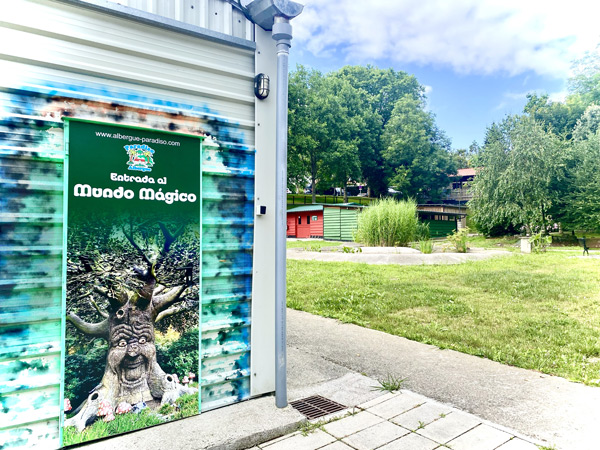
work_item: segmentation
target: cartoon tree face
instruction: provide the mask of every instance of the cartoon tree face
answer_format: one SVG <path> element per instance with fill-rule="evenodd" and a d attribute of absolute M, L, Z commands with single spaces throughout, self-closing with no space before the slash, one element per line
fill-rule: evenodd
<path fill-rule="evenodd" d="M 148 379 L 152 369 L 152 364 L 156 359 L 156 350 L 154 342 L 154 331 L 153 322 L 147 311 L 141 311 L 128 304 L 121 308 L 117 312 L 111 319 L 109 340 L 110 344 L 107 363 L 108 368 L 115 373 L 120 386 L 117 403 L 124 402 L 135 404 L 145 397 L 150 398 L 150 388 L 148 384 Z"/>
<path fill-rule="evenodd" d="M 68 267 L 70 274 L 67 295 L 74 305 L 79 304 L 74 300 L 86 297 L 103 320 L 99 322 L 88 322 L 71 310 L 66 319 L 85 336 L 105 339 L 109 345 L 105 370 L 100 384 L 93 389 L 75 416 L 65 421 L 65 426 L 75 426 L 81 431 L 96 419 L 100 405 L 105 409 L 109 404 L 112 412 L 122 402 L 132 405 L 144 402 L 150 406 L 175 402 L 182 394 L 195 393 L 197 389 L 181 385 L 173 375 L 166 374 L 157 362 L 155 342 L 155 324 L 168 317 L 183 313 L 197 306 L 197 287 L 193 282 L 192 271 L 198 260 L 198 242 L 193 233 L 186 233 L 186 225 L 179 225 L 173 233 L 164 222 L 134 226 L 132 222 L 118 228 L 113 225 L 104 226 L 104 242 L 100 247 L 86 244 L 87 250 L 70 252 Z M 144 268 L 136 266 L 136 262 L 143 262 Z M 106 237 L 106 229 L 110 229 L 110 238 Z M 86 238 L 78 236 L 82 245 Z M 74 242 L 73 248 L 83 248 Z M 100 302 L 108 306 L 103 309 Z"/>

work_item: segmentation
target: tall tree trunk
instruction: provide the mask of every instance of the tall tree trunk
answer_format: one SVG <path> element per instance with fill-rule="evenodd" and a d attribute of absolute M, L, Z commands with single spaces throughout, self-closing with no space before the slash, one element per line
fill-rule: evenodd
<path fill-rule="evenodd" d="M 317 166 L 317 162 L 316 158 L 312 155 L 311 156 L 311 185 L 312 199 L 312 203 L 315 204 L 316 202 L 316 186 Z"/>

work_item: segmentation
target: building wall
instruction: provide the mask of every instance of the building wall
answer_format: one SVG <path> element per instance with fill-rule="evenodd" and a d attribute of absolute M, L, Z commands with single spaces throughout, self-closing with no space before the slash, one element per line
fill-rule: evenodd
<path fill-rule="evenodd" d="M 310 225 L 310 237 L 321 238 L 323 237 L 323 211 L 314 211 L 310 213 L 311 220 Z M 313 220 L 316 216 L 317 220 Z"/>
<path fill-rule="evenodd" d="M 287 237 L 296 237 L 296 215 L 292 213 L 288 213 L 287 216 Z"/>
<path fill-rule="evenodd" d="M 458 229 L 456 220 L 439 220 L 425 219 L 421 222 L 428 224 L 429 226 L 430 238 L 440 238 L 448 236 Z"/>
<path fill-rule="evenodd" d="M 0 235 L 0 443 L 13 447 L 58 448 L 59 440 L 61 361 L 63 355 L 62 331 L 65 325 L 62 297 L 63 195 L 63 116 L 204 135 L 203 196 L 201 347 L 202 410 L 210 409 L 248 398 L 251 394 L 251 323 L 255 315 L 265 328 L 274 326 L 264 312 L 272 298 L 266 278 L 271 272 L 254 273 L 261 286 L 253 292 L 254 225 L 255 175 L 255 148 L 261 146 L 261 163 L 274 149 L 274 130 L 255 134 L 256 119 L 267 122 L 274 117 L 274 106 L 256 107 L 252 87 L 257 65 L 254 42 L 231 36 L 254 37 L 253 26 L 235 27 L 236 13 L 221 1 L 151 1 L 129 2 L 148 6 L 153 13 L 172 15 L 198 25 L 209 22 L 212 29 L 231 33 L 225 36 L 188 26 L 177 32 L 177 23 L 161 23 L 118 4 L 113 11 L 99 8 L 111 2 L 91 1 L 97 7 L 89 8 L 79 1 L 17 0 L 3 10 L 0 41 Z M 269 367 L 254 374 L 255 394 L 268 391 L 274 383 Z M 222 25 L 206 12 L 220 4 L 224 12 Z M 181 8 L 202 3 L 204 12 L 197 17 Z M 264 235 L 275 224 L 272 215 L 258 225 Z M 270 249 L 259 249 L 261 264 L 271 258 Z M 264 184 L 274 180 L 263 166 Z M 275 352 L 265 347 L 263 359 Z M 261 300 L 252 305 L 253 294 Z"/>
<path fill-rule="evenodd" d="M 254 40 L 254 24 L 246 18 L 242 12 L 229 2 L 221 0 L 109 0 L 110 3 L 131 7 L 152 14 L 160 16 L 161 18 L 174 20 L 186 24 L 225 34 L 250 41 Z"/>
<path fill-rule="evenodd" d="M 338 207 L 332 206 L 325 206 L 323 211 L 324 217 L 324 239 L 333 240 L 352 241 L 358 225 L 358 214 L 361 212 L 359 208 Z"/>

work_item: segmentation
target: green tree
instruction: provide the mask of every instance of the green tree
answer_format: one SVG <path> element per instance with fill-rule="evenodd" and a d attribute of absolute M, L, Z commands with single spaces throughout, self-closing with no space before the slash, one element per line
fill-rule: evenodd
<path fill-rule="evenodd" d="M 390 68 L 386 69 L 381 69 L 368 65 L 366 66 L 345 66 L 337 72 L 337 76 L 347 79 L 353 87 L 361 89 L 371 96 L 371 103 L 377 113 L 381 116 L 382 122 L 381 126 L 384 128 L 391 118 L 396 102 L 407 95 L 419 101 L 424 101 L 424 88 L 418 82 L 414 76 L 401 71 L 396 71 Z"/>
<path fill-rule="evenodd" d="M 571 181 L 568 198 L 568 208 L 565 208 L 565 225 L 572 229 L 600 230 L 600 106 L 590 105 L 582 116 L 574 130 L 574 140 L 571 153 Z"/>
<path fill-rule="evenodd" d="M 417 99 L 410 95 L 406 95 L 397 101 L 389 121 L 386 125 L 383 137 L 384 149 L 382 155 L 392 171 L 390 182 L 405 198 L 415 198 L 420 201 L 427 200 L 438 201 L 443 190 L 448 185 L 448 176 L 457 172 L 456 163 L 450 152 L 450 143 L 442 131 L 436 127 L 433 115 L 425 110 L 423 100 Z"/>
<path fill-rule="evenodd" d="M 456 149 L 452 151 L 452 156 L 458 168 L 466 168 L 477 167 L 478 156 L 480 149 L 479 144 L 474 140 L 467 149 Z"/>
<path fill-rule="evenodd" d="M 318 71 L 309 69 L 299 65 L 296 70 L 290 74 L 289 83 L 289 121 L 288 152 L 288 179 L 295 189 L 299 184 L 303 188 L 308 178 L 311 182 L 313 199 L 314 204 L 316 200 L 316 184 L 318 176 L 327 148 L 327 126 L 321 113 L 322 105 L 321 94 L 324 76 Z"/>
<path fill-rule="evenodd" d="M 346 186 L 349 180 L 360 181 L 362 177 L 361 169 L 363 164 L 371 166 L 376 157 L 378 139 L 368 129 L 380 129 L 380 118 L 373 110 L 370 103 L 371 97 L 363 90 L 352 86 L 349 81 L 332 73 L 325 78 L 321 95 L 322 106 L 320 111 L 327 124 L 327 134 L 328 150 L 324 158 L 326 162 L 323 172 L 325 176 L 332 184 L 343 187 L 344 193 L 344 201 L 347 201 L 347 191 Z"/>
<path fill-rule="evenodd" d="M 573 63 L 572 67 L 574 74 L 569 80 L 569 87 L 570 97 L 579 100 L 584 106 L 588 106 L 592 104 L 600 104 L 600 44 L 598 44 L 594 50 L 586 53 L 583 57 Z"/>
<path fill-rule="evenodd" d="M 388 181 L 391 170 L 382 154 L 383 150 L 383 144 L 382 139 L 385 127 L 391 118 L 394 107 L 397 101 L 407 95 L 417 100 L 424 100 L 424 88 L 420 85 L 415 77 L 404 72 L 391 69 L 381 69 L 369 65 L 365 66 L 346 66 L 335 72 L 334 76 L 348 81 L 352 87 L 360 91 L 362 96 L 367 100 L 370 110 L 364 121 L 359 149 L 359 157 L 361 165 L 361 176 L 368 189 L 368 194 L 378 196 L 387 194 Z"/>
<path fill-rule="evenodd" d="M 290 118 L 288 168 L 291 181 L 297 184 L 310 179 L 315 202 L 316 184 L 321 188 L 346 185 L 349 180 L 366 184 L 369 195 L 386 195 L 389 183 L 400 187 L 405 194 L 424 199 L 439 199 L 443 187 L 448 183 L 447 176 L 456 170 L 456 165 L 449 152 L 451 143 L 435 125 L 434 117 L 425 111 L 424 90 L 413 76 L 390 69 L 384 70 L 372 67 L 348 66 L 325 76 L 316 71 L 299 66 L 290 76 L 289 114 Z"/>
<path fill-rule="evenodd" d="M 570 96 L 563 102 L 551 101 L 547 94 L 540 95 L 533 93 L 527 94 L 528 101 L 524 108 L 524 112 L 532 117 L 544 125 L 545 130 L 550 131 L 562 136 L 566 139 L 571 139 L 573 130 L 585 107 L 578 97 Z"/>
<path fill-rule="evenodd" d="M 482 168 L 472 183 L 473 198 L 469 203 L 473 219 L 479 229 L 487 234 L 525 227 L 530 233 L 545 229 L 553 222 L 550 212 L 558 199 L 557 186 L 566 180 L 564 142 L 553 133 L 544 129 L 544 125 L 529 116 L 508 116 L 499 125 L 493 124 L 488 130 L 484 147 L 479 155 Z"/>

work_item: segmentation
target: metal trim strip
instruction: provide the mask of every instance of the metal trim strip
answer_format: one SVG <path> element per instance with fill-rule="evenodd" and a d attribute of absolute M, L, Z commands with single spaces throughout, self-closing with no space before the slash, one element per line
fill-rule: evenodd
<path fill-rule="evenodd" d="M 255 51 L 256 47 L 255 42 L 228 35 L 226 34 L 195 26 L 126 6 L 110 2 L 106 0 L 51 0 L 51 1 L 88 9 L 112 15 L 169 30 L 219 43 L 223 43 L 244 49 Z"/>

